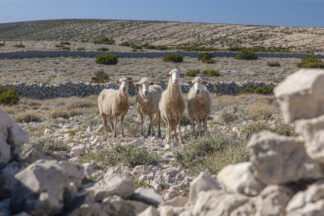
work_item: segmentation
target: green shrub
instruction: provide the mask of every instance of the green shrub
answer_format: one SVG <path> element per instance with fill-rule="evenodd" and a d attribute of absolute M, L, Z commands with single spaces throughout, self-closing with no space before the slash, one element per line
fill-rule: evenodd
<path fill-rule="evenodd" d="M 108 74 L 104 73 L 104 70 L 100 70 L 95 72 L 95 77 L 94 75 L 91 79 L 91 81 L 94 83 L 105 83 L 109 81 L 109 78 Z"/>
<path fill-rule="evenodd" d="M 267 65 L 271 67 L 280 67 L 281 66 L 279 62 L 271 61 L 273 62 L 267 62 Z"/>
<path fill-rule="evenodd" d="M 133 52 L 136 52 L 138 50 L 142 50 L 143 47 L 138 45 L 132 44 L 131 47 Z"/>
<path fill-rule="evenodd" d="M 210 77 L 216 76 L 220 76 L 220 73 L 218 71 L 212 70 L 206 70 L 202 71 L 202 73 L 208 75 Z"/>
<path fill-rule="evenodd" d="M 64 46 L 65 45 L 71 45 L 70 42 L 65 41 L 61 41 L 63 42 L 60 42 L 60 45 Z"/>
<path fill-rule="evenodd" d="M 93 153 L 89 153 L 83 156 L 81 160 L 82 162 L 99 161 L 103 164 L 107 166 L 114 166 L 120 163 L 134 167 L 138 165 L 149 165 L 154 164 L 160 161 L 160 159 L 155 156 L 151 154 L 144 148 L 140 148 L 133 146 L 130 145 L 126 146 L 122 146 L 118 145 L 110 149 L 101 151 Z"/>
<path fill-rule="evenodd" d="M 227 49 L 230 51 L 240 51 L 245 49 L 249 49 L 254 51 L 255 52 L 279 52 L 288 53 L 291 51 L 287 48 L 273 47 L 255 47 L 251 48 L 241 47 L 231 47 Z"/>
<path fill-rule="evenodd" d="M 269 86 L 265 85 L 261 87 L 258 86 L 253 84 L 250 84 L 244 87 L 239 89 L 239 94 L 258 94 L 269 95 L 273 94 L 273 86 Z"/>
<path fill-rule="evenodd" d="M 235 57 L 236 59 L 249 60 L 256 60 L 257 58 L 256 54 L 254 53 L 256 52 L 250 49 L 242 49 L 242 51 L 241 49 Z"/>
<path fill-rule="evenodd" d="M 20 44 L 13 45 L 15 46 L 13 47 L 20 48 L 25 48 L 25 45 L 20 43 Z"/>
<path fill-rule="evenodd" d="M 115 43 L 115 41 L 106 37 L 103 35 L 98 35 L 94 37 L 92 41 L 93 43 L 98 44 L 106 44 L 110 45 Z"/>
<path fill-rule="evenodd" d="M 167 62 L 171 62 L 178 63 L 183 62 L 183 57 L 179 54 L 167 54 L 163 57 L 163 61 Z"/>
<path fill-rule="evenodd" d="M 99 48 L 98 47 L 97 51 L 109 51 L 109 48 L 103 47 Z"/>
<path fill-rule="evenodd" d="M 70 50 L 70 48 L 65 46 L 63 46 L 62 49 L 65 50 Z"/>
<path fill-rule="evenodd" d="M 113 65 L 117 64 L 118 63 L 118 59 L 117 59 L 116 55 L 110 54 L 100 54 L 102 55 L 97 55 L 96 58 L 96 63 L 100 64 Z"/>
<path fill-rule="evenodd" d="M 124 42 L 123 42 L 118 45 L 123 46 L 129 47 L 130 45 L 130 43 L 126 41 Z"/>
<path fill-rule="evenodd" d="M 0 43 L 0 47 L 5 46 L 5 43 Z"/>
<path fill-rule="evenodd" d="M 216 48 L 212 48 L 203 46 L 180 46 L 176 48 L 182 50 L 187 51 L 217 51 L 217 49 Z"/>
<path fill-rule="evenodd" d="M 5 87 L 1 87 L 0 90 L 0 104 L 5 104 L 10 105 L 17 104 L 19 101 L 19 96 L 16 90 L 17 89 L 8 89 Z"/>
<path fill-rule="evenodd" d="M 198 60 L 202 61 L 204 63 L 209 64 L 213 64 L 215 62 L 212 58 L 212 54 L 208 53 L 202 53 L 198 55 Z"/>
<path fill-rule="evenodd" d="M 77 51 L 83 51 L 87 50 L 83 47 L 79 47 L 78 49 L 77 47 Z"/>
<path fill-rule="evenodd" d="M 192 77 L 196 77 L 200 72 L 200 70 L 198 69 L 192 69 L 194 70 L 189 70 L 186 74 L 187 76 Z"/>
<path fill-rule="evenodd" d="M 144 44 L 143 47 L 147 49 L 151 49 L 162 50 L 167 50 L 168 48 L 168 47 L 163 45 L 159 45 L 155 46 L 157 45 Z"/>
<path fill-rule="evenodd" d="M 298 68 L 324 68 L 324 62 L 316 57 L 317 56 L 313 56 L 307 55 L 306 57 L 305 55 L 297 65 Z"/>
<path fill-rule="evenodd" d="M 46 151 L 47 152 L 60 151 L 64 151 L 68 152 L 70 151 L 70 147 L 63 142 L 64 141 L 60 141 L 49 139 L 39 139 L 41 140 L 37 140 L 30 143 L 30 148 L 38 147 Z"/>

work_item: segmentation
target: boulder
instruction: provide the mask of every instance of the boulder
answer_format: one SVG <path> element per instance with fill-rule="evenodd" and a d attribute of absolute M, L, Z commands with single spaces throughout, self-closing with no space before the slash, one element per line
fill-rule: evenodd
<path fill-rule="evenodd" d="M 324 182 L 320 181 L 313 184 L 308 187 L 305 191 L 301 191 L 294 195 L 290 201 L 289 202 L 286 208 L 287 216 L 316 216 L 323 215 L 324 211 Z"/>
<path fill-rule="evenodd" d="M 304 179 L 318 179 L 323 177 L 323 167 L 317 162 L 313 160 L 306 154 L 303 141 L 297 138 L 281 136 L 267 131 L 264 131 L 253 135 L 249 141 L 247 146 L 249 150 L 252 167 L 255 172 L 256 177 L 266 184 L 281 184 L 291 182 L 295 182 Z"/>
<path fill-rule="evenodd" d="M 28 163 L 33 163 L 40 159 L 50 160 L 54 160 L 58 158 L 54 158 L 50 155 L 44 152 L 38 147 L 35 147 L 30 149 L 26 152 L 24 154 L 22 157 L 23 160 Z"/>
<path fill-rule="evenodd" d="M 195 204 L 195 203 L 198 198 L 198 196 L 199 192 L 204 191 L 219 189 L 220 189 L 219 185 L 212 179 L 208 173 L 204 172 L 202 172 L 192 181 L 190 185 L 189 200 L 192 205 Z"/>
<path fill-rule="evenodd" d="M 11 192 L 15 190 L 15 187 L 17 182 L 14 176 L 24 168 L 24 164 L 13 161 L 5 166 L 1 171 L 0 169 L 0 200 L 5 198 L 9 198 L 11 194 Z"/>
<path fill-rule="evenodd" d="M 324 114 L 324 70 L 316 69 L 301 69 L 293 74 L 289 76 L 274 89 L 274 93 L 277 99 L 283 113 L 284 119 L 288 122 L 292 122 L 299 119 L 307 119 L 316 117 L 320 115 Z"/>
<path fill-rule="evenodd" d="M 141 187 L 136 189 L 132 197 L 135 200 L 137 200 L 156 207 L 163 201 L 160 195 L 155 192 L 152 188 L 143 188 Z"/>
<path fill-rule="evenodd" d="M 296 132 L 300 134 L 304 138 L 305 142 L 305 148 L 308 155 L 313 159 L 321 163 L 324 163 L 324 115 L 320 115 L 322 116 L 316 118 L 296 121 L 295 126 Z"/>
<path fill-rule="evenodd" d="M 26 168 L 15 175 L 17 181 L 17 185 L 11 199 L 10 208 L 13 213 L 18 213 L 24 210 L 25 211 L 33 215 L 55 215 L 62 209 L 65 201 L 73 198 L 74 195 L 80 186 L 84 175 L 84 171 L 82 166 L 70 163 L 66 161 L 44 160 L 39 160 L 34 163 L 26 167 Z"/>
<path fill-rule="evenodd" d="M 100 201 L 104 199 L 109 196 L 116 195 L 126 198 L 130 196 L 134 193 L 135 189 L 135 185 L 133 181 L 125 176 L 121 176 L 117 174 L 114 174 L 110 175 L 105 175 L 103 179 L 96 183 L 95 184 L 95 185 L 88 189 L 92 195 L 95 201 Z"/>
<path fill-rule="evenodd" d="M 167 205 L 177 207 L 184 207 L 188 201 L 189 199 L 187 197 L 179 196 L 180 197 L 176 197 L 170 200 L 164 201 L 163 204 L 162 202 L 160 206 L 164 206 Z"/>
<path fill-rule="evenodd" d="M 149 207 L 144 211 L 137 215 L 140 216 L 159 216 L 159 214 L 155 207 L 149 206 L 151 207 Z"/>
<path fill-rule="evenodd" d="M 9 145 L 5 142 L 0 140 L 0 166 L 8 163 L 11 157 L 10 145 Z"/>
<path fill-rule="evenodd" d="M 237 164 L 231 165 L 229 165 L 224 168 L 218 173 L 217 178 L 218 182 L 220 183 L 222 187 L 225 191 L 230 192 L 241 193 L 248 196 L 255 196 L 259 194 L 263 188 L 264 188 L 265 184 L 258 180 L 253 173 L 251 167 L 251 163 L 249 162 L 246 162 Z"/>

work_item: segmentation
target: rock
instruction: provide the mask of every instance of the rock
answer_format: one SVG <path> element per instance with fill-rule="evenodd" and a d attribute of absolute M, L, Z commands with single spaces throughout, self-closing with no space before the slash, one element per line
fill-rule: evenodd
<path fill-rule="evenodd" d="M 316 117 L 320 115 L 324 114 L 324 70 L 314 69 L 301 69 L 293 74 L 289 76 L 274 89 L 274 93 L 277 99 L 283 113 L 284 119 L 288 122 L 292 122 L 299 119 L 307 119 Z"/>
<path fill-rule="evenodd" d="M 164 201 L 165 202 L 161 203 L 161 206 L 167 205 L 175 207 L 184 207 L 186 203 L 187 203 L 189 199 L 186 197 L 181 196 L 174 198 L 170 200 Z"/>
<path fill-rule="evenodd" d="M 12 193 L 10 192 L 15 190 L 16 182 L 15 175 L 24 168 L 24 165 L 15 161 L 14 161 L 9 164 L 6 165 L 0 172 L 0 200 L 5 198 L 9 198 L 11 194 Z"/>
<path fill-rule="evenodd" d="M 220 189 L 220 188 L 216 183 L 210 176 L 208 173 L 204 172 L 202 172 L 191 182 L 190 187 L 189 200 L 191 204 L 195 204 L 196 201 L 198 197 L 199 192 L 204 191 L 212 190 L 216 189 Z"/>
<path fill-rule="evenodd" d="M 155 207 L 149 206 L 151 207 L 149 207 L 144 211 L 137 215 L 140 216 L 159 216 L 159 214 Z"/>
<path fill-rule="evenodd" d="M 321 116 L 313 119 L 296 121 L 295 126 L 296 132 L 302 135 L 305 141 L 305 148 L 308 155 L 313 159 L 323 164 L 324 162 L 324 115 Z"/>
<path fill-rule="evenodd" d="M 265 131 L 253 135 L 249 141 L 247 146 L 250 153 L 250 159 L 252 163 L 252 167 L 255 172 L 256 177 L 266 184 L 279 184 L 298 181 L 304 179 L 317 179 L 323 177 L 323 167 L 317 162 L 313 160 L 305 153 L 304 144 L 302 141 L 296 138 L 282 136 L 269 132 Z"/>
<path fill-rule="evenodd" d="M 308 187 L 305 191 L 301 191 L 294 195 L 290 201 L 289 202 L 286 208 L 287 216 L 305 216 L 303 215 L 312 216 L 323 215 L 324 211 L 324 182 L 320 181 L 313 184 Z"/>
<path fill-rule="evenodd" d="M 289 188 L 285 186 L 277 185 L 272 185 L 268 186 L 261 192 L 260 197 L 260 201 L 257 206 L 258 210 L 258 216 L 284 216 L 287 214 L 286 213 L 285 209 L 287 205 L 293 194 L 293 191 Z"/>
<path fill-rule="evenodd" d="M 85 152 L 86 148 L 85 145 L 81 144 L 81 145 L 74 146 L 71 150 L 71 154 L 72 158 L 74 156 L 82 156 Z"/>
<path fill-rule="evenodd" d="M 47 128 L 47 129 L 44 130 L 44 135 L 46 136 L 50 135 L 51 131 L 51 130 Z"/>
<path fill-rule="evenodd" d="M 63 203 L 64 199 L 71 199 L 78 189 L 84 176 L 84 172 L 81 166 L 64 161 L 46 160 L 38 160 L 15 175 L 18 182 L 15 190 L 11 199 L 10 208 L 13 213 L 18 213 L 24 210 L 25 211 L 33 215 L 56 215 L 63 207 Z"/>
<path fill-rule="evenodd" d="M 179 215 L 185 211 L 186 209 L 184 207 L 180 207 L 164 206 L 160 206 L 158 209 L 158 211 L 160 215 L 161 216 L 175 216 Z"/>
<path fill-rule="evenodd" d="M 30 149 L 25 153 L 24 154 L 22 158 L 25 162 L 29 163 L 33 163 L 38 160 L 41 159 L 50 160 L 52 160 L 57 159 L 44 152 L 38 147 L 35 147 Z"/>
<path fill-rule="evenodd" d="M 72 211 L 71 216 L 93 216 L 91 215 L 99 216 L 103 216 L 107 215 L 103 212 L 102 212 L 100 204 L 95 202 L 86 202 L 82 204 L 77 208 Z"/>
<path fill-rule="evenodd" d="M 5 164 L 9 162 L 10 158 L 11 158 L 10 145 L 9 145 L 5 142 L 0 140 L 0 166 L 1 168 L 1 164 Z"/>
<path fill-rule="evenodd" d="M 124 176 L 121 176 L 117 174 L 114 174 L 110 175 L 105 175 L 105 177 L 94 185 L 94 186 L 88 189 L 92 194 L 93 198 L 94 197 L 95 201 L 100 201 L 109 196 L 116 195 L 126 198 L 133 194 L 135 190 L 135 185 L 133 181 L 128 178 Z"/>
<path fill-rule="evenodd" d="M 259 194 L 264 187 L 264 183 L 260 182 L 254 175 L 251 169 L 251 164 L 250 162 L 246 162 L 244 163 L 235 164 L 233 165 L 229 165 L 224 168 L 218 173 L 217 178 L 218 181 L 221 185 L 224 190 L 230 192 L 241 193 L 245 195 L 251 196 L 255 196 Z"/>
<path fill-rule="evenodd" d="M 240 194 L 230 193 L 226 193 L 222 191 L 216 190 L 211 190 L 207 191 L 203 191 L 199 193 L 198 197 L 193 209 L 193 215 L 205 216 L 209 215 L 218 216 L 225 216 L 230 215 L 234 210 L 240 206 L 244 205 L 248 200 L 249 199 L 245 196 Z"/>
<path fill-rule="evenodd" d="M 136 189 L 134 195 L 133 194 L 133 199 L 136 200 L 143 202 L 149 205 L 152 205 L 156 207 L 163 201 L 160 195 L 156 193 L 153 189 L 149 188 L 143 188 L 141 187 Z"/>

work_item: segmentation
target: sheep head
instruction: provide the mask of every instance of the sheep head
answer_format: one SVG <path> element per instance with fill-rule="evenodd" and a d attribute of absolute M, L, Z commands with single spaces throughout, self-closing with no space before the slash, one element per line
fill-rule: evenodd
<path fill-rule="evenodd" d="M 116 83 L 120 85 L 119 90 L 124 94 L 128 93 L 128 89 L 129 85 L 132 85 L 133 83 L 132 79 L 130 78 L 122 78 L 118 80 L 116 80 Z"/>
<path fill-rule="evenodd" d="M 205 85 L 209 83 L 208 82 L 203 80 L 202 78 L 198 77 L 195 78 L 191 81 L 190 81 L 186 84 L 193 85 L 194 90 L 196 95 L 202 94 L 204 92 L 201 89 L 201 85 Z"/>
<path fill-rule="evenodd" d="M 184 74 L 182 73 L 177 69 L 175 69 L 171 70 L 167 75 L 166 73 L 166 77 L 170 77 L 172 83 L 175 85 L 178 85 L 179 83 L 180 78 L 184 77 Z"/>
<path fill-rule="evenodd" d="M 142 95 L 147 96 L 148 96 L 149 92 L 149 85 L 153 85 L 153 83 L 148 81 L 150 80 L 146 77 L 143 77 L 138 84 L 137 82 L 136 84 L 136 88 L 139 88 L 139 91 Z"/>

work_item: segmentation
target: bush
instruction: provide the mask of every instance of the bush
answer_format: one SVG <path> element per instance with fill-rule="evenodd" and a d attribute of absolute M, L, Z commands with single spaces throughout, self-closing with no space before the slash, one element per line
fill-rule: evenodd
<path fill-rule="evenodd" d="M 70 48 L 65 46 L 63 46 L 62 49 L 65 50 L 70 50 Z"/>
<path fill-rule="evenodd" d="M 5 46 L 5 43 L 0 43 L 0 47 Z"/>
<path fill-rule="evenodd" d="M 255 120 L 265 120 L 269 119 L 272 115 L 274 111 L 274 108 L 271 106 L 266 104 L 260 103 L 255 103 L 248 106 L 245 111 L 245 115 L 246 115 L 248 119 Z"/>
<path fill-rule="evenodd" d="M 140 148 L 133 146 L 127 145 L 129 146 L 122 146 L 118 145 L 110 149 L 101 151 L 93 153 L 89 153 L 83 156 L 84 157 L 80 160 L 83 162 L 98 161 L 107 166 L 114 166 L 120 163 L 134 167 L 138 165 L 149 165 L 154 164 L 160 161 L 157 157 L 151 154 L 144 148 Z"/>
<path fill-rule="evenodd" d="M 63 42 L 60 42 L 60 45 L 64 46 L 65 45 L 71 45 L 70 42 L 65 41 L 61 41 Z"/>
<path fill-rule="evenodd" d="M 8 89 L 5 87 L 1 87 L 0 90 L 0 104 L 5 104 L 10 105 L 17 104 L 19 101 L 19 96 L 16 90 L 17 89 Z"/>
<path fill-rule="evenodd" d="M 85 111 L 83 109 L 75 108 L 76 109 L 62 110 L 56 110 L 50 114 L 50 117 L 54 119 L 61 118 L 65 119 L 69 119 L 71 117 L 82 115 L 83 115 Z"/>
<path fill-rule="evenodd" d="M 301 60 L 297 65 L 298 68 L 324 68 L 324 62 L 316 57 L 317 56 L 311 56 L 307 55 L 309 56 L 304 56 Z"/>
<path fill-rule="evenodd" d="M 29 144 L 31 148 L 36 147 L 38 147 L 42 149 L 46 152 L 60 151 L 64 151 L 69 152 L 71 148 L 62 141 L 53 140 L 49 139 L 41 139 L 39 140 L 34 141 Z"/>
<path fill-rule="evenodd" d="M 36 111 L 27 111 L 25 112 L 18 113 L 15 117 L 15 120 L 20 123 L 39 122 L 41 122 L 43 120 L 43 116 L 38 113 L 40 112 Z"/>
<path fill-rule="evenodd" d="M 245 49 L 249 49 L 254 51 L 255 52 L 278 52 L 289 53 L 290 51 L 290 50 L 286 48 L 270 47 L 255 47 L 251 48 L 243 47 L 231 47 L 227 49 L 230 51 L 240 51 Z"/>
<path fill-rule="evenodd" d="M 98 35 L 94 37 L 92 41 L 93 43 L 98 44 L 106 44 L 110 45 L 115 43 L 115 41 L 106 37 L 103 35 Z"/>
<path fill-rule="evenodd" d="M 25 45 L 20 43 L 20 44 L 13 45 L 15 46 L 13 47 L 20 48 L 25 48 Z"/>
<path fill-rule="evenodd" d="M 138 45 L 132 44 L 131 47 L 133 52 L 136 52 L 138 50 L 142 50 L 143 47 Z"/>
<path fill-rule="evenodd" d="M 210 77 L 216 76 L 220 76 L 220 73 L 218 71 L 212 70 L 206 70 L 202 71 L 202 73 L 209 76 Z"/>
<path fill-rule="evenodd" d="M 203 46 L 180 46 L 176 48 L 182 50 L 187 51 L 217 51 L 217 49 L 216 48 L 212 48 Z"/>
<path fill-rule="evenodd" d="M 257 57 L 254 51 L 250 49 L 242 49 L 242 51 L 241 49 L 235 57 L 236 59 L 249 60 L 256 60 L 257 58 Z"/>
<path fill-rule="evenodd" d="M 189 70 L 186 74 L 187 76 L 192 77 L 196 77 L 200 72 L 200 70 L 198 69 L 192 69 L 194 70 Z"/>
<path fill-rule="evenodd" d="M 167 46 L 161 45 L 156 45 L 158 46 L 148 44 L 144 44 L 143 47 L 147 49 L 151 49 L 162 50 L 166 50 L 169 48 Z"/>
<path fill-rule="evenodd" d="M 97 55 L 96 58 L 96 63 L 99 64 L 112 65 L 116 65 L 118 63 L 118 59 L 117 59 L 116 55 L 110 54 L 100 54 L 102 55 Z"/>
<path fill-rule="evenodd" d="M 104 70 L 100 70 L 95 72 L 95 77 L 94 75 L 91 79 L 91 81 L 94 83 L 104 83 L 109 81 L 109 77 L 108 74 L 104 73 Z"/>
<path fill-rule="evenodd" d="M 202 61 L 202 62 L 207 64 L 211 64 L 215 62 L 212 58 L 212 54 L 208 53 L 202 53 L 198 55 L 198 60 Z"/>
<path fill-rule="evenodd" d="M 280 67 L 281 66 L 279 62 L 273 62 L 275 61 L 271 62 L 267 62 L 267 65 L 271 67 Z"/>
<path fill-rule="evenodd" d="M 171 62 L 178 63 L 183 62 L 183 57 L 179 54 L 167 54 L 163 57 L 163 61 L 167 62 Z"/>
<path fill-rule="evenodd" d="M 83 51 L 87 50 L 83 47 L 79 47 L 78 49 L 77 47 L 77 51 Z"/>
<path fill-rule="evenodd" d="M 260 87 L 256 85 L 250 84 L 240 89 L 239 90 L 239 94 L 258 94 L 269 95 L 273 94 L 273 86 L 269 86 L 265 85 L 261 87 Z"/>
<path fill-rule="evenodd" d="M 103 47 L 99 48 L 98 47 L 97 51 L 109 51 L 109 48 Z"/>
<path fill-rule="evenodd" d="M 118 45 L 123 46 L 129 47 L 130 45 L 130 43 L 126 41 L 124 42 L 123 42 Z"/>

